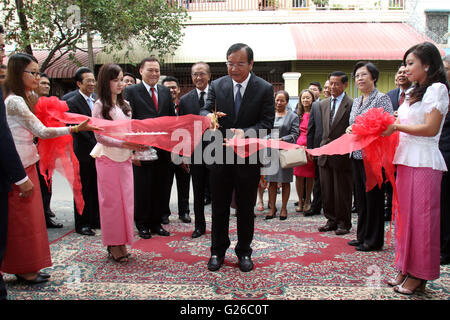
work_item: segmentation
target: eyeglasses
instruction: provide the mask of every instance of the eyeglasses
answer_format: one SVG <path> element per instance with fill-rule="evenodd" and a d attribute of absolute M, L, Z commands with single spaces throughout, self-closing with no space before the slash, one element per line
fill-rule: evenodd
<path fill-rule="evenodd" d="M 366 73 L 361 73 L 359 74 L 355 74 L 354 78 L 357 79 L 366 77 L 370 74 Z"/>
<path fill-rule="evenodd" d="M 24 70 L 24 72 L 28 73 L 35 77 L 35 78 L 40 77 L 40 75 L 39 71 L 32 71 Z"/>
<path fill-rule="evenodd" d="M 238 67 L 236 68 L 241 68 L 248 64 L 248 62 L 240 62 L 236 64 L 234 64 L 230 62 L 226 62 L 227 67 L 229 68 Z"/>

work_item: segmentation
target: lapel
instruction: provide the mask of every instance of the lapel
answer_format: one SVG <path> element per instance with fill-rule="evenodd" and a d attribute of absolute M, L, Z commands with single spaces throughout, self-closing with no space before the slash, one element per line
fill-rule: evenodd
<path fill-rule="evenodd" d="M 245 114 L 247 105 L 249 104 L 253 96 L 252 92 L 255 92 L 256 88 L 256 84 L 254 80 L 255 78 L 253 77 L 255 77 L 253 73 L 250 73 L 250 78 L 249 80 L 243 96 L 242 99 L 238 114 L 235 118 L 234 124 L 235 124 L 240 116 L 241 118 L 244 112 Z M 234 111 L 234 95 L 233 97 L 233 113 Z M 232 87 L 232 89 L 232 94 L 234 91 Z"/>
<path fill-rule="evenodd" d="M 138 96 L 142 97 L 142 99 L 144 102 L 146 108 L 153 113 L 156 113 L 156 109 L 151 96 L 149 92 L 146 88 L 143 83 L 140 83 L 138 89 Z"/>
<path fill-rule="evenodd" d="M 338 110 L 334 118 L 330 131 L 337 125 L 347 111 L 348 105 L 347 95 L 345 94 L 342 100 Z"/>
<path fill-rule="evenodd" d="M 331 98 L 327 98 L 323 103 L 324 103 L 326 107 L 325 111 L 323 115 L 323 122 L 327 124 L 331 123 L 330 122 L 331 106 Z M 330 131 L 331 127 L 330 129 L 328 125 L 328 128 Z"/>
<path fill-rule="evenodd" d="M 224 93 L 224 100 L 225 100 L 222 106 L 220 108 L 224 110 L 218 110 L 216 111 L 221 111 L 227 114 L 228 115 L 232 115 L 233 119 L 233 122 L 235 122 L 237 117 L 236 117 L 234 109 L 234 103 L 233 84 L 232 79 L 229 75 L 224 81 L 222 89 Z"/>
<path fill-rule="evenodd" d="M 78 92 L 77 95 L 78 103 L 84 115 L 88 115 L 90 117 L 92 116 L 92 112 L 87 102 L 82 95 Z"/>

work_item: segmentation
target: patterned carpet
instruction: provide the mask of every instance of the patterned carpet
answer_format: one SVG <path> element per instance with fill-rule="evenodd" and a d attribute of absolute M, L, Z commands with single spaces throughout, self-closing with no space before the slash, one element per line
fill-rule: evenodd
<path fill-rule="evenodd" d="M 184 225 L 173 213 L 170 225 L 164 227 L 172 233 L 170 237 L 153 236 L 150 240 L 142 240 L 137 236 L 131 252 L 130 263 L 120 265 L 109 259 L 101 242 L 100 232 L 94 237 L 84 237 L 71 232 L 51 244 L 53 266 L 45 270 L 52 274 L 50 282 L 44 285 L 28 286 L 18 283 L 13 275 L 5 275 L 10 300 L 185 300 L 322 300 L 326 299 L 353 300 L 450 300 L 450 266 L 442 266 L 440 279 L 428 283 L 426 292 L 409 297 L 396 294 L 385 282 L 395 274 L 392 264 L 394 256 L 393 247 L 385 245 L 383 251 L 366 253 L 357 251 L 346 243 L 355 238 L 356 227 L 346 236 L 336 236 L 333 232 L 319 233 L 316 229 L 326 221 L 323 216 L 305 217 L 295 212 L 291 204 L 288 219 L 282 222 L 278 219 L 264 220 L 266 212 L 257 213 L 253 246 L 254 271 L 245 274 L 239 271 L 234 250 L 236 242 L 236 217 L 230 217 L 230 236 L 232 243 L 227 253 L 225 264 L 218 272 L 208 272 L 206 265 L 209 258 L 210 234 L 192 240 L 193 223 Z M 207 226 L 210 231 L 210 212 L 207 212 Z M 356 215 L 353 215 L 353 226 L 356 226 Z"/>

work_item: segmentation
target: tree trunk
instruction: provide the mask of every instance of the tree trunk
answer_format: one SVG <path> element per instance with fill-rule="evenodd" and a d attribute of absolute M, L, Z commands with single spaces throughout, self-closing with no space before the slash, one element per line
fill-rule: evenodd
<path fill-rule="evenodd" d="M 88 61 L 89 67 L 94 73 L 94 57 L 92 41 L 93 40 L 92 37 L 90 29 L 88 27 L 87 32 L 87 37 L 88 55 Z"/>
<path fill-rule="evenodd" d="M 24 5 L 23 0 L 16 0 L 16 7 L 19 20 L 19 23 L 24 36 L 24 44 L 26 44 L 24 48 L 26 53 L 32 55 L 33 53 L 30 41 L 29 30 L 26 16 L 24 12 Z"/>

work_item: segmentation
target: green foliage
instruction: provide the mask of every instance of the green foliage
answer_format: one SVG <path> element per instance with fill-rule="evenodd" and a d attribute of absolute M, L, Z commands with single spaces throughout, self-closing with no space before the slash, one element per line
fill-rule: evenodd
<path fill-rule="evenodd" d="M 188 15 L 184 9 L 170 6 L 169 2 L 164 0 L 53 0 L 0 0 L 3 4 L 4 24 L 6 31 L 6 38 L 10 41 L 17 43 L 18 50 L 24 50 L 29 44 L 34 48 L 45 48 L 51 50 L 51 56 L 41 68 L 43 70 L 49 66 L 51 59 L 75 51 L 77 47 L 82 47 L 86 40 L 87 31 L 98 34 L 109 50 L 131 49 L 136 42 L 152 53 L 160 57 L 175 50 L 179 46 L 182 36 L 182 23 L 186 21 Z M 16 6 L 19 3 L 23 3 L 22 11 L 26 18 L 26 26 L 17 17 L 20 12 Z"/>

